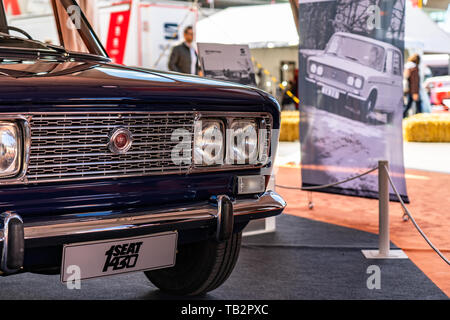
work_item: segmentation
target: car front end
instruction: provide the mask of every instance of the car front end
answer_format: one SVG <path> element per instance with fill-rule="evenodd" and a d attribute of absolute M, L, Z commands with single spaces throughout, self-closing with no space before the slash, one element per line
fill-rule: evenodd
<path fill-rule="evenodd" d="M 306 66 L 306 80 L 316 87 L 317 104 L 319 108 L 326 108 L 332 110 L 345 108 L 358 115 L 360 120 L 365 122 L 369 120 L 369 113 L 378 110 L 385 112 L 391 112 L 392 106 L 387 111 L 378 98 L 378 85 L 385 86 L 386 76 L 384 68 L 387 51 L 383 43 L 370 38 L 343 32 L 337 32 L 330 39 L 324 51 L 318 55 L 309 57 Z"/>
<path fill-rule="evenodd" d="M 235 84 L 179 74 L 159 72 L 112 64 L 94 35 L 89 38 L 83 30 L 92 30 L 84 19 L 80 32 L 86 47 L 96 46 L 91 52 L 73 52 L 65 48 L 4 33 L 0 34 L 0 246 L 1 254 L 0 272 L 4 276 L 21 272 L 60 274 L 62 282 L 68 282 L 75 271 L 81 280 L 127 272 L 144 271 L 148 278 L 163 291 L 179 295 L 198 295 L 214 289 L 227 279 L 237 260 L 242 232 L 250 220 L 279 215 L 287 204 L 280 196 L 267 188 L 274 163 L 280 125 L 280 107 L 273 97 L 256 89 Z M 71 0 L 62 0 L 53 3 L 65 8 L 77 4 Z"/>
<path fill-rule="evenodd" d="M 365 102 L 368 94 L 364 85 L 366 81 L 363 76 L 345 70 L 354 70 L 355 66 L 351 67 L 346 65 L 349 63 L 340 59 L 323 55 L 309 58 L 307 64 L 307 76 L 306 80 L 316 86 L 317 94 L 325 96 L 332 101 L 339 102 L 340 105 L 344 105 L 349 107 L 356 112 Z"/>

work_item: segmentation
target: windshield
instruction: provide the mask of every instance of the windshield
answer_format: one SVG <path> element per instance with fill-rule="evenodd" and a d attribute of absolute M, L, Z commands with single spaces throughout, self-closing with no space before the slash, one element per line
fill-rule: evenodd
<path fill-rule="evenodd" d="M 75 0 L 0 0 L 0 48 L 14 48 L 32 50 L 40 50 L 44 49 L 57 51 L 58 47 L 62 47 L 67 52 L 86 54 L 92 54 L 104 57 L 107 57 L 106 52 L 95 35 L 80 8 Z M 87 0 L 83 2 L 86 5 L 90 4 Z"/>
<path fill-rule="evenodd" d="M 345 59 L 354 61 L 360 64 L 370 67 L 379 71 L 383 71 L 385 51 L 383 47 L 361 40 L 339 35 L 340 36 L 334 36 L 330 41 L 326 49 L 326 54 L 334 55 Z"/>

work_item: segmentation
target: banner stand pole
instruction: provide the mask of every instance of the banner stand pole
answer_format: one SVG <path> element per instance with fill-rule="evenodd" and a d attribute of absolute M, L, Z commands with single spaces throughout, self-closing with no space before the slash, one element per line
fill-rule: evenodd
<path fill-rule="evenodd" d="M 408 259 L 407 255 L 400 249 L 390 250 L 390 240 L 389 217 L 389 187 L 388 168 L 389 164 L 388 161 L 379 161 L 378 166 L 378 178 L 379 200 L 379 250 L 362 250 L 363 255 L 368 259 Z"/>

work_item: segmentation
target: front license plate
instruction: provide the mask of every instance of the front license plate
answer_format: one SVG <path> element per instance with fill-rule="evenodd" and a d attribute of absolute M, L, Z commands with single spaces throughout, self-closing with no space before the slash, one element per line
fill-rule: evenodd
<path fill-rule="evenodd" d="M 79 272 L 78 280 L 87 279 L 130 272 L 143 271 L 171 267 L 175 265 L 178 232 L 168 232 L 164 233 L 130 238 L 71 244 L 64 245 L 63 250 L 61 277 L 61 282 L 66 282 L 73 279 L 75 272 Z"/>
<path fill-rule="evenodd" d="M 328 96 L 332 97 L 336 99 L 339 99 L 340 92 L 335 89 L 331 87 L 323 86 L 322 89 L 322 93 Z"/>

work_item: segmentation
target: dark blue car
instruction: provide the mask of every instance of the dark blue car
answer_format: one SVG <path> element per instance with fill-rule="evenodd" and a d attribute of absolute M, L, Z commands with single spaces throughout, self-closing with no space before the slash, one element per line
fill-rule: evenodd
<path fill-rule="evenodd" d="M 249 221 L 279 215 L 286 204 L 275 192 L 266 190 L 271 173 L 277 145 L 280 116 L 279 104 L 269 95 L 256 89 L 231 83 L 172 73 L 166 73 L 113 64 L 74 0 L 48 0 L 56 30 L 47 30 L 59 40 L 49 41 L 5 11 L 5 1 L 0 0 L 0 218 L 1 274 L 5 276 L 21 272 L 61 274 L 61 281 L 66 282 L 128 272 L 143 271 L 151 282 L 163 291 L 178 295 L 198 295 L 215 289 L 228 278 L 238 258 L 242 231 Z"/>

